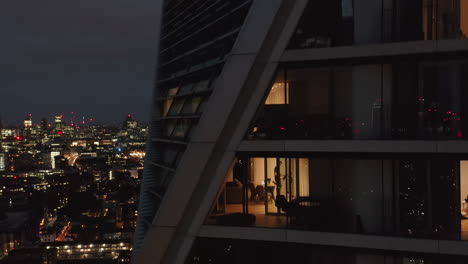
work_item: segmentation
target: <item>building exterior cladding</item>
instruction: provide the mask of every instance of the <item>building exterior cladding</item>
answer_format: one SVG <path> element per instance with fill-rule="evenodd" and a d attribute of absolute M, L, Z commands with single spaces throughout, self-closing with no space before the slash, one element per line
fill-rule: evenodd
<path fill-rule="evenodd" d="M 319 261 L 326 263 L 464 263 L 468 261 L 468 187 L 468 122 L 464 121 L 468 113 L 467 94 L 468 80 L 468 5 L 467 0 L 301 0 L 203 1 L 161 1 L 160 45 L 153 124 L 142 188 L 134 257 L 135 263 L 273 263 L 303 261 Z"/>

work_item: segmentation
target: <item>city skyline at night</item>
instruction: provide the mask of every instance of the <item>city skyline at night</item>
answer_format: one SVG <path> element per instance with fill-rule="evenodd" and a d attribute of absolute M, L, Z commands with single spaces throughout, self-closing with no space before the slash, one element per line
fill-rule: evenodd
<path fill-rule="evenodd" d="M 0 126 L 0 263 L 65 263 L 78 260 L 108 263 L 128 263 L 132 248 L 132 239 L 136 223 L 139 188 L 143 168 L 148 127 L 131 114 L 121 116 L 119 124 L 100 124 L 92 117 L 84 117 L 75 112 L 64 115 L 56 115 L 48 119 L 36 117 L 30 112 L 21 119 L 21 124 L 16 127 Z"/>
<path fill-rule="evenodd" d="M 32 112 L 28 113 L 14 115 L 20 117 L 15 119 L 8 116 L 2 116 L 0 113 L 0 125 L 6 128 L 20 128 L 24 126 L 24 119 L 30 118 L 33 125 L 38 125 L 45 119 L 49 124 L 53 122 L 54 118 L 58 116 L 63 116 L 64 122 L 70 125 L 101 125 L 120 126 L 122 123 L 122 117 L 130 117 L 138 119 L 142 124 L 147 124 L 147 116 L 143 114 L 143 117 L 137 116 L 132 113 L 125 113 L 118 115 L 114 113 L 115 117 L 110 118 L 98 119 L 93 114 L 72 112 L 64 113 L 59 112 L 54 114 L 54 113 L 48 115 L 42 116 L 37 115 Z"/>
<path fill-rule="evenodd" d="M 139 111 L 126 111 L 123 109 L 119 109 L 116 105 L 116 109 L 110 108 L 112 109 L 102 111 L 97 113 L 84 111 L 82 112 L 54 111 L 46 112 L 40 111 L 21 111 L 11 114 L 5 114 L 0 111 L 0 121 L 4 127 L 19 127 L 23 125 L 23 121 L 26 116 L 31 114 L 33 117 L 35 123 L 38 123 L 44 118 L 48 120 L 53 120 L 54 117 L 62 114 L 69 123 L 73 115 L 81 121 L 84 117 L 88 121 L 92 118 L 96 124 L 100 124 L 117 125 L 121 123 L 122 116 L 126 116 L 129 114 L 138 118 L 141 122 L 146 123 L 149 121 L 149 115 L 145 112 L 143 108 Z"/>

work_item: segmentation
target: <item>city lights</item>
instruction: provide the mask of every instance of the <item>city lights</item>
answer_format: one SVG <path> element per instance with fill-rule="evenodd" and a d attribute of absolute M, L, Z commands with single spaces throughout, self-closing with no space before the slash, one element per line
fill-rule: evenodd
<path fill-rule="evenodd" d="M 124 116 L 124 124 L 120 126 L 104 125 L 96 123 L 94 118 L 88 118 L 89 122 L 79 128 L 74 125 L 75 114 L 73 113 L 68 124 L 64 115 L 55 116 L 53 124 L 49 126 L 46 117 L 36 123 L 32 114 L 27 114 L 21 127 L 0 128 L 0 211 L 5 212 L 6 220 L 0 219 L 0 226 L 5 230 L 11 227 L 12 232 L 4 235 L 0 232 L 0 245 L 5 251 L 6 255 L 25 250 L 34 251 L 26 247 L 34 241 L 39 240 L 38 250 L 46 250 L 49 257 L 60 260 L 107 259 L 129 259 L 131 240 L 136 224 L 136 203 L 144 162 L 147 127 L 137 122 L 133 116 Z M 32 210 L 42 210 L 43 217 L 36 222 Z M 13 223 L 19 221 L 21 227 L 18 231 Z M 21 221 L 35 223 L 26 225 Z"/>

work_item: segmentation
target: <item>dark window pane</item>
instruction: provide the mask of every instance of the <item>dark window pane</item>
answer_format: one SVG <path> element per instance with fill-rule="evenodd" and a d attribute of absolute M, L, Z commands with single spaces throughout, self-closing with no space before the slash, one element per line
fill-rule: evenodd
<path fill-rule="evenodd" d="M 185 101 L 185 99 L 181 98 L 179 99 L 174 99 L 174 100 L 169 111 L 168 115 L 171 116 L 175 116 L 179 115 L 181 111 Z"/>
<path fill-rule="evenodd" d="M 173 133 L 173 137 L 183 139 L 185 139 L 189 131 L 192 126 L 192 122 L 190 120 L 182 119 L 178 121 L 174 131 Z"/>
<path fill-rule="evenodd" d="M 394 42 L 466 38 L 468 30 L 468 4 L 462 0 L 396 0 L 392 1 L 386 0 L 371 1 L 367 0 L 331 0 L 329 1 L 310 1 L 305 10 L 294 33 L 289 45 L 290 49 L 318 48 L 367 44 L 387 42 Z"/>

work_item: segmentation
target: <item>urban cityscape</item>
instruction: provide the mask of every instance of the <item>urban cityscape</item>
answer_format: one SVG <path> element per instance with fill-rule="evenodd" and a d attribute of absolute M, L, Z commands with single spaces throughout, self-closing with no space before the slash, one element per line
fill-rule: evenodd
<path fill-rule="evenodd" d="M 83 263 L 90 263 L 94 260 L 99 259 L 98 263 L 129 263 L 132 249 L 132 243 L 138 212 L 137 206 L 144 159 L 148 126 L 140 123 L 130 114 L 122 118 L 120 126 L 100 124 L 91 117 L 79 117 L 72 112 L 68 115 L 57 115 L 52 119 L 36 118 L 31 114 L 26 114 L 21 127 L 0 126 L 0 263 L 74 263 L 79 260 Z"/>
<path fill-rule="evenodd" d="M 468 0 L 151 0 L 49 1 L 9 0 L 0 9 L 0 34 L 7 34 L 7 48 L 0 48 L 0 55 L 6 62 L 0 74 L 0 264 L 275 264 L 298 263 L 329 264 L 468 264 L 468 100 L 468 4 Z"/>

